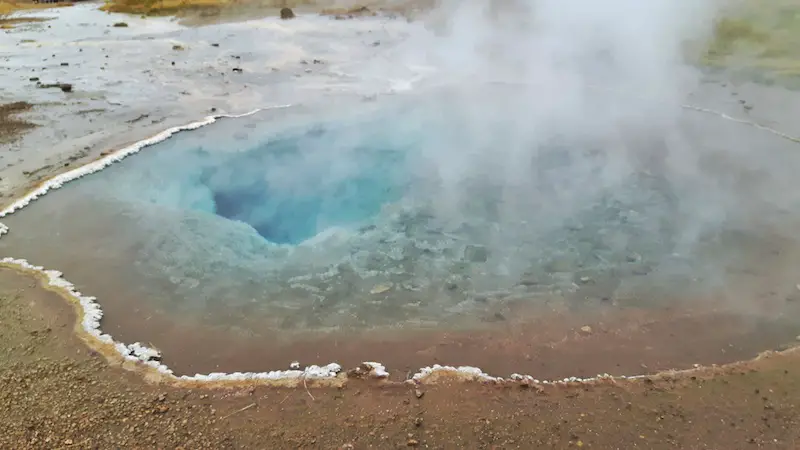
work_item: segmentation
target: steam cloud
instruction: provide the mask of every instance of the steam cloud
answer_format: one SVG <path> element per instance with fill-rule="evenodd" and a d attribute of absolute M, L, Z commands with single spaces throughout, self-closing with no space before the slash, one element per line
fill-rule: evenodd
<path fill-rule="evenodd" d="M 338 326 L 347 320 L 363 325 L 442 318 L 486 303 L 477 302 L 501 291 L 497 299 L 530 299 L 543 290 L 566 292 L 587 280 L 612 280 L 610 290 L 617 290 L 623 278 L 665 283 L 671 289 L 683 288 L 693 279 L 714 287 L 725 286 L 731 272 L 762 275 L 781 288 L 797 284 L 790 269 L 800 258 L 793 232 L 800 212 L 800 190 L 793 189 L 799 153 L 791 144 L 749 127 L 681 108 L 701 87 L 702 74 L 687 55 L 687 44 L 708 38 L 718 5 L 711 1 L 667 0 L 555 0 L 492 2 L 448 0 L 403 30 L 407 36 L 381 44 L 372 63 L 347 65 L 361 78 L 390 80 L 403 91 L 363 103 L 353 95 L 287 121 L 260 117 L 211 125 L 204 136 L 187 133 L 133 158 L 42 200 L 86 212 L 85 199 L 92 195 L 116 197 L 91 214 L 69 214 L 97 224 L 134 216 L 137 229 L 103 241 L 106 253 L 136 260 L 145 279 L 165 278 L 177 297 L 231 304 L 258 297 L 277 318 L 289 311 L 317 326 Z M 76 226 L 68 241 L 94 246 L 100 239 Z M 47 220 L 34 204 L 19 220 Z M 374 289 L 392 298 L 375 306 Z M 249 120 L 248 139 L 235 139 Z M 154 283 L 141 282 L 142 289 L 162 289 Z M 101 271 L 114 265 L 95 258 Z"/>
<path fill-rule="evenodd" d="M 499 189 L 497 223 L 502 227 L 520 220 L 539 223 L 541 232 L 560 227 L 600 200 L 607 193 L 619 197 L 627 186 L 631 190 L 642 173 L 654 176 L 675 198 L 661 206 L 683 209 L 669 212 L 674 222 L 682 212 L 683 224 L 674 224 L 688 248 L 707 229 L 719 226 L 725 215 L 723 186 L 709 186 L 706 173 L 698 167 L 702 152 L 686 130 L 687 114 L 680 106 L 699 83 L 701 73 L 687 62 L 686 43 L 705 40 L 711 31 L 716 6 L 713 2 L 612 0 L 603 2 L 545 0 L 509 2 L 444 1 L 426 20 L 426 31 L 414 35 L 395 51 L 395 58 L 410 66 L 434 68 L 421 85 L 434 85 L 447 94 L 434 94 L 428 108 L 447 118 L 429 125 L 451 129 L 440 132 L 440 139 L 425 149 L 425 168 L 436 174 L 440 184 L 433 191 L 437 214 L 454 218 L 464 215 L 465 204 L 475 200 L 475 190 Z M 553 167 L 553 158 L 565 160 Z"/>

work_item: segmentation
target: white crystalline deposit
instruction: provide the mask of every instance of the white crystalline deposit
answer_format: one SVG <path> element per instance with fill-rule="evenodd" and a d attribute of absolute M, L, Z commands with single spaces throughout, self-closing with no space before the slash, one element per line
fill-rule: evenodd
<path fill-rule="evenodd" d="M 430 367 L 424 367 L 417 373 L 413 375 L 411 379 L 417 382 L 419 382 L 435 372 L 448 372 L 454 374 L 468 375 L 477 380 L 488 381 L 502 381 L 502 378 L 493 377 L 485 373 L 480 369 L 475 367 L 467 366 L 454 367 L 452 366 L 443 366 L 436 364 Z"/>
<path fill-rule="evenodd" d="M 127 346 L 130 355 L 135 357 L 142 362 L 157 361 L 161 360 L 161 354 L 159 350 L 151 348 L 144 346 L 138 342 L 136 342 Z"/>
<path fill-rule="evenodd" d="M 297 370 L 275 371 L 256 373 L 250 372 L 219 373 L 199 374 L 192 376 L 181 376 L 180 379 L 190 381 L 234 381 L 267 380 L 302 379 L 319 379 L 335 377 L 341 370 L 341 366 L 335 363 L 332 363 L 325 366 L 318 366 L 314 365 L 306 367 L 304 370 Z"/>
<path fill-rule="evenodd" d="M 370 376 L 377 378 L 385 378 L 389 377 L 389 373 L 386 370 L 385 366 L 377 362 L 364 362 L 363 365 L 370 368 Z"/>

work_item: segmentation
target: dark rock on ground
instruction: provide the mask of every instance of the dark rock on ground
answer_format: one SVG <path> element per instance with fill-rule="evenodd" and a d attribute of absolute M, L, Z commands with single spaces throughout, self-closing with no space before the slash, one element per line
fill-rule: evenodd
<path fill-rule="evenodd" d="M 73 92 L 73 85 L 68 83 L 48 83 L 46 84 L 42 83 L 38 83 L 38 87 L 44 89 L 53 88 L 57 88 L 61 89 L 64 93 Z"/>
<path fill-rule="evenodd" d="M 285 7 L 280 10 L 280 18 L 285 20 L 295 18 L 295 15 L 292 9 L 287 7 Z"/>

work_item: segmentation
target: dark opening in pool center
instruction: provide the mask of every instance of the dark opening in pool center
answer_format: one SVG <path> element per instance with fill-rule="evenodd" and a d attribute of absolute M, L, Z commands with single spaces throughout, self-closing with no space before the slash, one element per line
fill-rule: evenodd
<path fill-rule="evenodd" d="M 103 323 L 120 340 L 153 342 L 163 349 L 179 349 L 185 336 L 226 334 L 274 344 L 279 354 L 277 337 L 289 347 L 321 333 L 391 332 L 412 340 L 426 333 L 498 330 L 513 334 L 513 324 L 541 311 L 573 310 L 600 305 L 657 309 L 663 302 L 710 296 L 731 281 L 730 268 L 739 266 L 791 289 L 788 278 L 773 269 L 779 257 L 752 251 L 777 247 L 774 241 L 738 224 L 732 214 L 713 215 L 729 195 L 723 187 L 702 190 L 679 181 L 661 165 L 642 166 L 610 146 L 582 137 L 546 136 L 529 139 L 524 153 L 508 151 L 518 138 L 504 133 L 501 121 L 470 131 L 459 115 L 432 114 L 428 109 L 414 113 L 389 110 L 352 120 L 282 122 L 260 116 L 222 122 L 171 138 L 109 168 L 55 190 L 7 220 L 13 232 L 0 241 L 2 253 L 60 270 L 85 293 L 97 296 L 107 313 Z M 726 128 L 729 140 L 717 145 L 757 140 L 747 130 Z M 780 244 L 785 259 L 799 255 L 792 240 Z M 526 365 L 524 355 L 500 354 L 510 363 Z M 713 216 L 699 226 L 698 210 Z M 42 225 L 57 222 L 57 233 Z M 211 363 L 184 366 L 199 370 Z M 492 140 L 479 139 L 495 131 Z"/>
<path fill-rule="evenodd" d="M 343 227 L 362 224 L 373 218 L 384 205 L 398 200 L 404 194 L 403 149 L 392 148 L 393 143 L 375 142 L 373 147 L 360 146 L 340 156 L 351 160 L 346 162 L 336 161 L 336 155 L 325 154 L 335 151 L 335 148 L 326 148 L 324 144 L 337 138 L 336 131 L 322 128 L 301 136 L 270 141 L 259 147 L 233 155 L 222 165 L 204 167 L 198 181 L 211 192 L 214 213 L 229 219 L 241 221 L 250 225 L 267 241 L 278 244 L 298 244 L 333 227 Z"/>

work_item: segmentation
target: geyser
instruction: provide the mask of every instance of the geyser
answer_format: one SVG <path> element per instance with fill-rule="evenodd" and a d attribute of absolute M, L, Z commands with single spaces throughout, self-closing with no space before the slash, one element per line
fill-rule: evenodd
<path fill-rule="evenodd" d="M 216 123 L 195 132 L 184 133 L 45 196 L 6 221 L 13 232 L 0 241 L 3 253 L 62 270 L 80 291 L 96 295 L 107 312 L 104 321 L 122 341 L 152 341 L 163 348 L 193 341 L 195 348 L 211 349 L 223 336 L 273 343 L 275 348 L 243 347 L 248 352 L 268 352 L 265 362 L 296 358 L 283 354 L 309 340 L 333 353 L 371 345 L 369 340 L 346 344 L 353 333 L 391 333 L 403 342 L 441 333 L 503 332 L 503 341 L 529 345 L 530 334 L 550 324 L 529 325 L 543 314 L 612 308 L 621 316 L 683 305 L 695 312 L 712 307 L 719 298 L 762 288 L 748 279 L 755 272 L 781 293 L 797 284 L 786 272 L 800 253 L 790 232 L 796 221 L 784 213 L 792 202 L 759 205 L 759 215 L 727 206 L 755 192 L 766 192 L 789 179 L 789 172 L 774 171 L 770 177 L 751 176 L 743 186 L 736 170 L 753 171 L 776 160 L 738 165 L 742 148 L 771 138 L 757 131 L 703 116 L 686 116 L 668 128 L 715 159 L 700 176 L 664 156 L 681 155 L 655 131 L 573 127 L 539 128 L 523 136 L 509 132 L 507 115 L 514 112 L 516 89 L 485 87 L 475 94 L 495 105 L 479 114 L 462 109 L 468 99 L 462 91 L 433 90 L 318 110 L 295 108 Z M 468 352 L 466 358 L 488 358 L 500 366 L 527 361 L 514 344 L 495 354 Z M 797 166 L 797 153 L 776 138 L 771 148 L 783 167 Z M 427 347 L 396 350 L 402 355 L 438 352 Z M 187 354 L 195 371 L 214 370 L 201 362 Z M 226 346 L 218 358 L 238 353 Z M 776 326 L 775 334 L 797 333 Z M 479 359 L 464 362 L 483 367 Z M 722 171 L 714 164 L 729 161 Z"/>
<path fill-rule="evenodd" d="M 32 218 L 40 211 L 58 219 L 60 238 L 101 252 L 108 268 L 132 265 L 130 272 L 143 277 L 137 290 L 159 299 L 166 292 L 183 300 L 163 305 L 199 313 L 211 303 L 222 309 L 258 304 L 280 328 L 328 329 L 423 323 L 433 325 L 473 319 L 490 305 L 517 301 L 536 302 L 537 296 L 562 295 L 591 286 L 604 286 L 592 296 L 607 297 L 638 284 L 683 279 L 682 289 L 719 287 L 726 269 L 713 255 L 727 227 L 737 225 L 726 216 L 714 216 L 699 227 L 692 211 L 728 194 L 720 189 L 686 193 L 686 183 L 674 176 L 667 165 L 651 159 L 633 160 L 618 148 L 633 145 L 658 149 L 658 142 L 641 138 L 610 141 L 606 134 L 566 134 L 541 129 L 524 144 L 510 142 L 506 121 L 487 112 L 479 126 L 459 111 L 464 94 L 439 90 L 361 105 L 349 115 L 296 111 L 284 118 L 260 116 L 213 125 L 194 133 L 180 135 L 44 198 L 22 216 Z M 499 107 L 512 100 L 515 91 L 500 87 L 491 93 Z M 506 157 L 513 150 L 513 167 Z"/>

